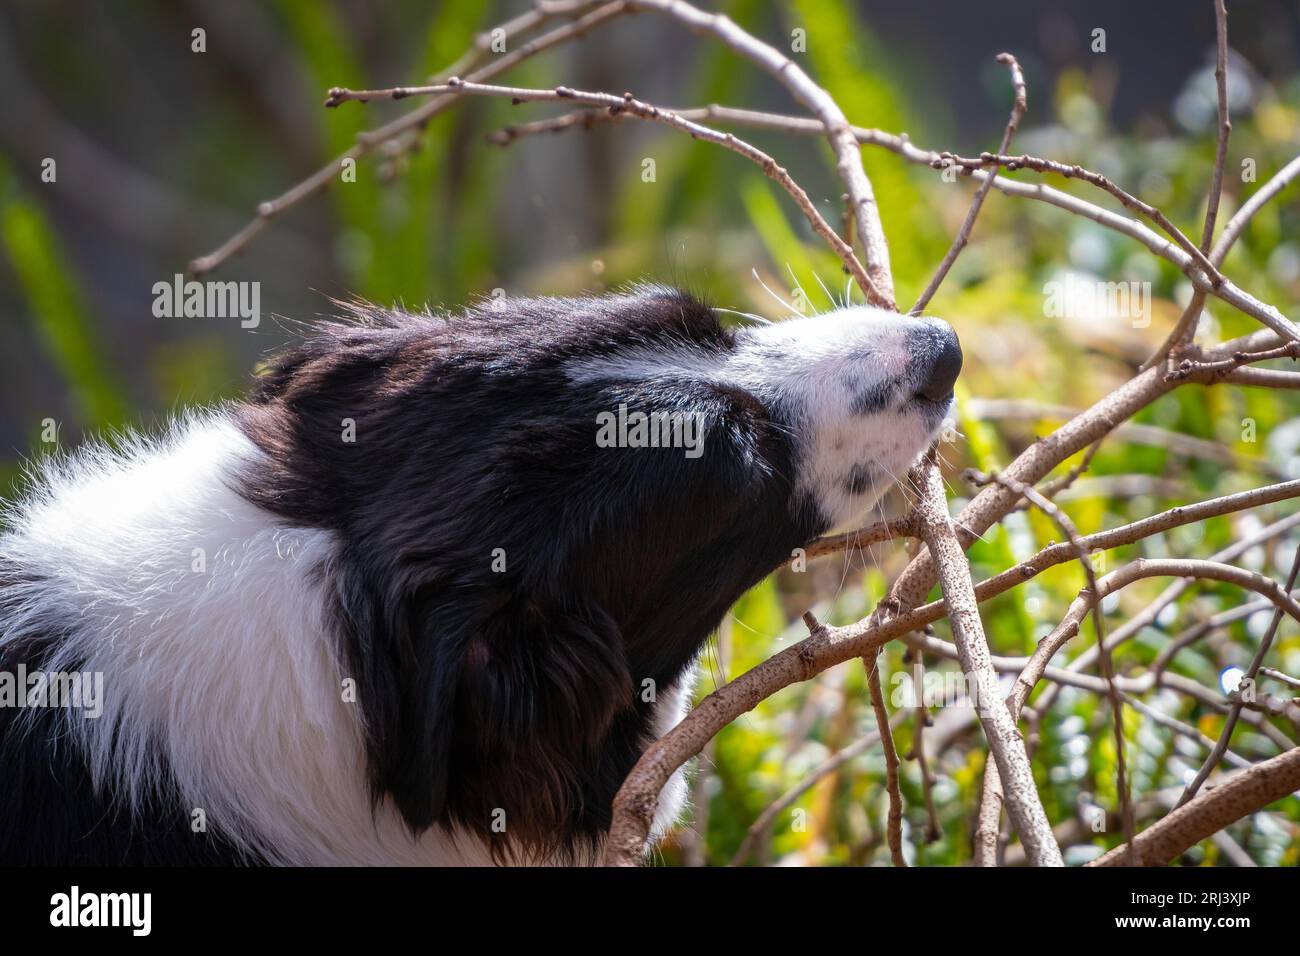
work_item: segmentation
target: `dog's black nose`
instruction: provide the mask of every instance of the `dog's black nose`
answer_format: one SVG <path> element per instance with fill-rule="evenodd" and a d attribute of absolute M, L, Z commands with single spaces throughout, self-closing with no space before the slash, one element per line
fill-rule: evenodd
<path fill-rule="evenodd" d="M 928 364 L 928 371 L 923 364 L 918 394 L 929 401 L 942 402 L 951 399 L 954 385 L 962 368 L 963 358 L 960 342 L 954 331 L 946 324 L 935 321 L 924 329 L 913 331 L 915 346 L 914 354 L 919 362 Z"/>

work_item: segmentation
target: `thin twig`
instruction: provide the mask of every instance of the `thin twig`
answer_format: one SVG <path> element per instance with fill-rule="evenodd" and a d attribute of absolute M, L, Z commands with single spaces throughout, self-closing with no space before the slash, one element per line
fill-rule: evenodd
<path fill-rule="evenodd" d="M 191 275 L 201 276 L 214 270 L 233 256 L 245 250 L 276 217 L 335 182 L 344 161 L 359 159 L 406 132 L 422 127 L 433 117 L 453 104 L 455 97 L 440 97 L 403 116 L 375 129 L 358 134 L 355 145 L 279 196 L 258 204 L 256 217 L 214 251 L 191 261 L 188 268 Z M 480 81 L 492 78 L 533 56 L 585 34 L 628 12 L 629 8 L 625 0 L 614 0 L 593 9 L 580 18 L 524 43 L 512 52 L 496 56 L 468 74 L 469 79 Z M 556 14 L 540 9 L 521 15 L 498 29 L 511 29 L 526 32 L 552 19 Z M 489 54 L 484 50 L 458 61 L 464 64 L 480 62 Z M 557 10 L 578 11 L 592 5 L 587 2 L 553 7 Z"/>
<path fill-rule="evenodd" d="M 1107 686 L 1112 712 L 1112 720 L 1116 749 L 1117 786 L 1126 841 L 1132 842 L 1134 834 L 1134 824 L 1126 765 L 1122 702 L 1115 684 L 1114 664 L 1105 644 L 1105 632 L 1098 581 L 1088 548 L 1074 523 L 1062 510 L 1032 487 L 1003 475 L 968 472 L 976 485 L 996 482 L 1023 496 L 1058 525 L 1075 551 L 1086 578 L 1102 674 Z"/>
<path fill-rule="evenodd" d="M 1259 672 L 1277 681 L 1294 688 L 1300 689 L 1300 680 L 1275 669 L 1261 666 Z"/>
<path fill-rule="evenodd" d="M 1106 647 L 1112 651 L 1121 644 L 1135 637 L 1144 628 L 1156 621 L 1162 610 L 1178 599 L 1192 585 L 1191 581 L 1178 581 L 1165 590 L 1149 605 L 1133 615 L 1107 638 Z M 1230 562 L 1252 549 L 1300 525 L 1300 512 L 1278 520 L 1261 529 L 1238 540 L 1210 556 L 1209 561 Z M 1069 665 L 1073 670 L 1091 667 L 1095 660 L 1096 648 L 1088 647 Z"/>
<path fill-rule="evenodd" d="M 1183 794 L 1178 803 L 1180 807 L 1190 801 L 1221 760 L 1229 744 L 1238 719 L 1245 704 L 1240 693 L 1237 691 L 1217 744 Z M 1275 609 L 1268 628 L 1257 648 L 1254 656 L 1242 679 L 1249 687 L 1253 688 L 1261 665 L 1270 649 L 1285 609 L 1279 605 Z M 1300 573 L 1300 546 L 1298 546 L 1285 588 L 1288 597 L 1295 587 L 1297 578 Z"/>
<path fill-rule="evenodd" d="M 998 176 L 993 187 L 1006 194 L 1045 202 L 1137 240 L 1154 254 L 1170 262 L 1185 274 L 1196 290 L 1213 295 L 1288 339 L 1300 340 L 1300 330 L 1274 307 L 1257 299 L 1224 277 L 1219 285 L 1199 267 L 1192 255 L 1169 238 L 1163 237 L 1142 223 L 1042 183 L 1029 183 Z M 825 128 L 819 121 L 801 117 L 716 106 L 674 110 L 684 118 L 702 117 L 725 123 L 808 136 L 824 134 Z M 851 132 L 860 144 L 884 147 L 911 162 L 932 166 L 943 165 L 943 154 L 915 147 L 907 137 L 868 128 L 852 127 Z M 982 181 L 993 176 L 993 169 L 958 166 L 958 171 Z M 572 120 L 565 128 L 589 125 Z M 1157 363 L 1149 361 L 1143 371 Z M 534 124 L 539 132 L 543 124 Z"/>
<path fill-rule="evenodd" d="M 808 559 L 834 553 L 861 550 L 871 545 L 903 537 L 917 537 L 917 528 L 915 516 L 910 512 L 901 518 L 878 522 L 870 526 L 858 530 L 827 537 L 818 538 L 803 549 L 803 556 Z"/>
<path fill-rule="evenodd" d="M 916 760 L 921 776 L 923 795 L 927 814 L 926 843 L 933 843 L 941 838 L 942 830 L 934 797 L 934 779 L 926 753 L 924 733 L 930 721 L 930 716 L 923 693 L 918 689 L 914 712 L 914 727 L 912 744 L 908 756 Z M 920 666 L 923 666 L 923 651 L 917 650 L 911 652 Z"/>
<path fill-rule="evenodd" d="M 1224 0 L 1215 0 L 1216 32 L 1216 64 L 1215 75 L 1218 105 L 1218 131 L 1215 162 L 1210 186 L 1207 197 L 1207 208 L 1200 247 L 1204 251 L 1210 251 L 1221 196 L 1228 144 L 1231 129 L 1227 83 L 1228 55 L 1227 28 L 1227 12 Z"/>
<path fill-rule="evenodd" d="M 837 253 L 873 304 L 883 307 L 892 307 L 892 301 L 884 298 L 853 251 L 825 220 L 801 186 L 772 157 L 731 133 L 722 132 L 684 118 L 672 111 L 643 102 L 629 93 L 618 96 L 606 93 L 576 90 L 562 85 L 548 90 L 483 84 L 452 77 L 444 84 L 369 90 L 331 89 L 325 105 L 332 106 L 351 101 L 366 102 L 376 99 L 401 99 L 412 96 L 442 96 L 473 95 L 510 99 L 513 103 L 532 102 L 580 102 L 670 126 L 695 138 L 720 145 L 754 162 L 792 197 L 814 229 Z"/>
<path fill-rule="evenodd" d="M 1218 107 L 1218 126 L 1215 163 L 1207 196 L 1207 208 L 1200 247 L 1204 251 L 1211 252 L 1210 260 L 1216 267 L 1222 262 L 1223 254 L 1216 255 L 1210 249 L 1222 192 L 1222 184 L 1231 127 L 1227 86 L 1227 13 L 1223 0 L 1215 0 L 1216 32 L 1216 66 L 1215 73 Z M 1172 330 L 1155 354 L 1144 363 L 1143 368 L 1151 367 L 1191 344 L 1203 309 L 1206 296 L 1203 290 L 1195 289 L 1189 303 Z"/>
<path fill-rule="evenodd" d="M 1214 747 L 1215 741 L 1204 734 L 1195 727 L 1177 719 L 1147 704 L 1134 695 L 1125 693 L 1124 698 L 1130 705 L 1153 721 L 1189 739 L 1197 742 L 1208 751 Z M 1230 750 L 1225 753 L 1225 761 L 1240 769 L 1247 768 L 1253 765 L 1251 761 Z"/>
<path fill-rule="evenodd" d="M 1246 226 L 1260 210 L 1300 174 L 1300 157 L 1296 157 L 1283 167 L 1266 183 L 1254 192 L 1229 221 L 1222 231 L 1210 259 L 1217 264 L 1221 264 L 1232 247 L 1243 232 Z"/>
<path fill-rule="evenodd" d="M 947 253 L 933 276 L 911 309 L 910 314 L 920 314 L 928 304 L 953 265 L 958 256 L 968 243 L 972 229 L 987 195 L 993 186 L 997 172 L 995 168 L 978 188 L 973 198 L 964 221 Z M 1019 63 L 1012 54 L 1005 52 L 998 55 L 997 60 L 1007 66 L 1011 74 L 1014 94 L 1012 109 L 997 152 L 1005 154 L 1028 107 L 1025 80 Z"/>
<path fill-rule="evenodd" d="M 1219 690 L 1209 688 L 1176 674 L 1158 673 L 1153 669 L 1134 677 L 1116 676 L 1116 685 L 1122 693 L 1128 695 L 1143 694 L 1159 689 L 1166 689 L 1191 699 L 1204 708 L 1226 713 L 1227 707 Z M 1108 693 L 1106 681 L 1071 669 L 1049 665 L 1043 669 L 1041 679 L 1050 683 L 1052 688 L 1069 687 L 1099 696 Z M 955 645 L 924 633 L 910 632 L 901 638 L 908 646 L 955 661 L 960 659 Z M 1263 733 L 1281 749 L 1288 749 L 1293 743 L 1279 732 L 1269 733 L 1270 725 L 1257 713 L 1247 710 L 1241 718 Z M 992 661 L 995 670 L 1002 674 L 1020 675 L 1032 658 L 994 655 Z M 1049 709 L 1045 695 L 1039 700 L 1040 710 Z M 1020 716 L 1028 720 L 1030 709 L 1025 707 Z M 1206 750 L 1213 746 L 1214 741 L 1204 738 Z M 1271 601 L 1260 602 L 1263 607 L 1271 606 Z M 995 821 L 991 831 L 996 832 L 997 826 Z"/>
<path fill-rule="evenodd" d="M 1268 600 L 1260 599 L 1222 611 L 1196 622 L 1171 638 L 1159 652 L 1151 663 L 1149 671 L 1157 675 L 1162 674 L 1180 652 L 1212 633 L 1226 626 L 1272 606 Z"/>
<path fill-rule="evenodd" d="M 1257 573 L 1218 562 L 1195 559 L 1144 559 L 1140 558 L 1098 579 L 1097 595 L 1104 597 L 1144 578 L 1167 576 L 1221 581 L 1254 591 L 1267 598 L 1278 608 L 1300 621 L 1300 603 L 1276 582 Z M 1051 633 L 1040 641 L 1012 691 L 1015 712 L 1025 703 L 1051 658 L 1079 632 L 1079 625 L 1084 615 L 1091 606 L 1092 596 L 1079 595 L 1070 606 L 1064 618 Z"/>
<path fill-rule="evenodd" d="M 1070 488 L 1078 478 L 1088 470 L 1093 459 L 1099 450 L 1105 438 L 1095 442 L 1088 447 L 1080 461 L 1069 469 L 1065 474 L 1052 479 L 1043 486 L 1041 493 L 1046 499 L 1051 500 Z"/>
<path fill-rule="evenodd" d="M 860 151 L 848 119 L 828 91 L 813 81 L 798 64 L 774 47 L 754 37 L 723 14 L 705 12 L 684 0 L 628 0 L 633 9 L 656 11 L 677 20 L 692 31 L 709 34 L 768 73 L 820 121 L 837 161 L 837 171 L 851 198 L 858 238 L 863 251 L 870 283 L 858 281 L 870 301 L 879 300 L 882 306 L 896 312 L 893 280 L 888 247 L 872 185 L 865 172 Z"/>
<path fill-rule="evenodd" d="M 1189 358 L 1183 359 L 1179 365 L 1166 374 L 1172 380 L 1180 380 L 1198 372 L 1206 373 L 1212 381 L 1224 381 L 1228 374 L 1248 364 L 1280 358 L 1290 358 L 1294 360 L 1300 358 L 1300 342 L 1290 341 L 1280 347 L 1252 352 L 1238 352 L 1229 358 L 1211 362 L 1204 362 Z"/>
<path fill-rule="evenodd" d="M 1267 474 L 1271 477 L 1282 477 L 1282 470 L 1266 459 L 1243 455 L 1219 441 L 1200 438 L 1150 424 L 1128 421 L 1117 426 L 1110 435 L 1125 441 L 1165 449 L 1174 454 Z M 966 409 L 973 418 L 1037 421 L 1041 419 L 1068 420 L 1079 412 L 1068 406 L 1021 399 L 970 399 Z M 1224 380 L 1222 375 L 1214 374 L 1220 363 L 1195 362 L 1189 364 L 1185 373 L 1165 380 L 1176 381 L 1192 379 L 1207 385 Z M 1245 363 L 1262 352 L 1243 353 Z M 1049 495 L 1046 486 L 1043 490 L 1047 497 L 1054 497 L 1063 489 L 1057 488 Z"/>
<path fill-rule="evenodd" d="M 902 819 L 902 800 L 899 782 L 899 761 L 891 730 L 889 714 L 885 708 L 879 670 L 879 651 L 867 667 L 869 694 L 886 762 L 886 784 L 889 806 L 887 821 L 887 841 L 894 867 L 908 867 L 903 853 L 901 829 Z"/>
<path fill-rule="evenodd" d="M 1124 206 L 1140 213 L 1150 219 L 1169 235 L 1209 278 L 1211 286 L 1216 289 L 1223 283 L 1224 278 L 1206 255 L 1157 208 L 1137 198 L 1101 174 L 1082 167 L 1030 155 L 1013 156 L 984 152 L 977 158 L 967 158 L 944 152 L 931 164 L 937 168 L 953 165 L 972 170 L 984 167 L 1001 167 L 1010 171 L 1026 169 L 1041 173 L 1051 173 L 1092 184 L 1114 197 Z"/>
<path fill-rule="evenodd" d="M 851 760 L 867 752 L 880 741 L 879 731 L 872 731 L 857 741 L 839 750 L 816 767 L 765 809 L 748 829 L 744 838 L 728 865 L 733 867 L 742 865 L 749 857 L 780 814 L 786 811 L 805 793 L 819 782 L 837 771 Z M 901 712 L 894 715 L 890 722 L 891 728 L 900 725 L 905 715 Z"/>

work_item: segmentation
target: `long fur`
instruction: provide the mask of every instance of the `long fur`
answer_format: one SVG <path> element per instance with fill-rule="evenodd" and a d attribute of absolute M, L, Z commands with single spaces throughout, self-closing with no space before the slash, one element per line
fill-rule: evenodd
<path fill-rule="evenodd" d="M 9 510 L 0 539 L 0 668 L 103 673 L 104 713 L 93 719 L 72 707 L 0 709 L 0 862 L 261 862 L 295 864 L 590 862 L 598 852 L 616 790 L 646 746 L 685 713 L 697 652 L 735 599 L 819 533 L 860 517 L 933 437 L 947 410 L 961 352 L 946 325 L 861 308 L 754 329 L 726 330 L 707 306 L 673 289 L 645 288 L 614 297 L 487 302 L 455 316 L 409 315 L 357 306 L 351 322 L 328 324 L 274 358 L 245 402 L 183 418 L 159 439 L 89 447 L 39 468 L 33 488 Z M 597 414 L 619 407 L 696 415 L 705 427 L 698 458 L 677 448 L 597 447 Z M 685 790 L 680 772 L 661 795 L 660 830 L 680 811 Z"/>

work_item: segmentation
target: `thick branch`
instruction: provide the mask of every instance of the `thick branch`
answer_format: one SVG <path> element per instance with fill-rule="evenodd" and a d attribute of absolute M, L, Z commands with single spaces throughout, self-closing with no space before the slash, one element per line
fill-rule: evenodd
<path fill-rule="evenodd" d="M 949 607 L 948 614 L 963 670 L 978 691 L 977 708 L 1002 784 L 1007 811 L 1020 836 L 1032 866 L 1063 866 L 1063 861 L 1037 792 L 1027 753 L 1010 712 L 1003 707 L 965 556 L 946 510 L 946 499 L 937 466 L 932 464 L 919 470 L 926 483 L 917 509 L 922 537 L 937 560 L 940 583 Z"/>
<path fill-rule="evenodd" d="M 1300 789 L 1300 748 L 1294 748 L 1281 755 L 1260 763 L 1233 776 L 1225 782 L 1175 810 L 1135 837 L 1133 852 L 1139 865 L 1155 866 L 1167 864 L 1188 849 L 1238 820 Z M 1119 866 L 1125 864 L 1126 847 L 1120 846 L 1088 864 L 1088 866 Z"/>

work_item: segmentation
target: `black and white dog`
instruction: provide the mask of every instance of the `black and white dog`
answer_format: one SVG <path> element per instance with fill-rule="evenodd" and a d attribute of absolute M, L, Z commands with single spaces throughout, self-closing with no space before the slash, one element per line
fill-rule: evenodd
<path fill-rule="evenodd" d="M 949 408 L 962 352 L 947 324 L 860 308 L 729 331 L 709 308 L 682 292 L 653 287 L 604 298 L 503 300 L 448 317 L 358 308 L 350 323 L 325 325 L 274 359 L 246 402 L 184 417 L 161 438 L 87 449 L 41 466 L 26 497 L 8 509 L 0 544 L 0 780 L 0 863 L 124 863 L 431 864 L 592 861 L 610 821 L 612 796 L 645 747 L 683 716 L 697 654 L 732 602 L 831 526 L 857 520 L 933 440 Z M 662 794 L 659 833 L 682 807 L 685 786 L 679 774 Z M 70 674 L 103 687 L 92 708 L 63 694 Z"/>

